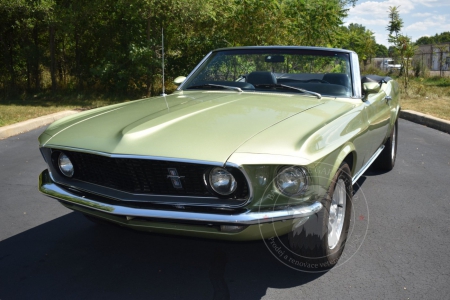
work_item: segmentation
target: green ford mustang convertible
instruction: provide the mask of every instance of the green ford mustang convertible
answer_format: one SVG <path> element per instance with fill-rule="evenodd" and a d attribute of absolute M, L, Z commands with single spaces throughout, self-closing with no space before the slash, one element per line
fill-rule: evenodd
<path fill-rule="evenodd" d="M 342 254 L 348 233 L 352 206 L 353 185 L 371 164 L 381 169 L 390 170 L 394 167 L 397 144 L 397 120 L 400 107 L 398 84 L 390 78 L 371 75 L 361 77 L 357 53 L 348 50 L 310 47 L 272 47 L 246 47 L 219 49 L 208 54 L 188 76 L 174 79 L 179 88 L 170 95 L 140 100 L 82 112 L 51 124 L 39 138 L 41 152 L 49 168 L 40 174 L 39 187 L 41 192 L 60 201 L 64 206 L 82 213 L 95 222 L 110 222 L 139 230 L 226 240 L 282 239 L 303 263 L 318 262 L 331 268 Z"/>

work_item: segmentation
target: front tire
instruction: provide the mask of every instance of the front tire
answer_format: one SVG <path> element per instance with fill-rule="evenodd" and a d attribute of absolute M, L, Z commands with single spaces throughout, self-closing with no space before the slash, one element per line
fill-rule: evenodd
<path fill-rule="evenodd" d="M 288 239 L 291 250 L 298 254 L 298 259 L 302 261 L 304 265 L 313 265 L 315 270 L 326 270 L 331 268 L 337 263 L 343 252 L 347 238 L 349 228 L 351 212 L 353 190 L 351 173 L 348 164 L 344 162 L 340 166 L 332 180 L 330 187 L 326 196 L 322 203 L 324 207 L 320 212 L 313 216 L 302 226 L 288 234 Z"/>

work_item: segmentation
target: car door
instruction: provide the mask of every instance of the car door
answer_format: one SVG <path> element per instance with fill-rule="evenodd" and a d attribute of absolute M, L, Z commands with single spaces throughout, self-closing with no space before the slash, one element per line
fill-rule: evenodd
<path fill-rule="evenodd" d="M 367 96 L 364 102 L 368 123 L 367 142 L 369 151 L 366 155 L 364 159 L 365 163 L 383 143 L 388 131 L 389 127 L 389 123 L 391 106 L 391 102 L 390 97 L 387 97 L 383 86 L 378 93 L 370 94 Z M 387 85 L 384 82 L 383 85 Z"/>

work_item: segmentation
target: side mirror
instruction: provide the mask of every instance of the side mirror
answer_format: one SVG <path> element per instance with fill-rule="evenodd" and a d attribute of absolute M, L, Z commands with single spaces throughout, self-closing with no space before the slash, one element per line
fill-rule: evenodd
<path fill-rule="evenodd" d="M 183 83 L 186 78 L 185 76 L 178 76 L 178 77 L 174 79 L 174 84 L 177 86 L 181 85 L 181 83 Z"/>
<path fill-rule="evenodd" d="M 365 95 L 377 93 L 380 91 L 381 87 L 379 83 L 375 82 L 365 82 L 367 83 L 363 83 L 363 91 Z"/>

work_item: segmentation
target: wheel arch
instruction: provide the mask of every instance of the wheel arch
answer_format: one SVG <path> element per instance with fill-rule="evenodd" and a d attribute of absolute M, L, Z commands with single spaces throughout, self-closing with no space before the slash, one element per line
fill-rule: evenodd
<path fill-rule="evenodd" d="M 353 177 L 357 163 L 357 153 L 354 144 L 350 142 L 348 142 L 334 152 L 336 153 L 330 157 L 326 160 L 321 162 L 323 162 L 332 166 L 328 173 L 326 180 L 324 183 L 326 187 L 329 187 L 335 174 L 340 166 L 344 162 L 348 164 L 351 172 L 350 176 Z M 332 159 L 332 161 L 329 160 Z"/>
<path fill-rule="evenodd" d="M 344 158 L 343 162 L 346 162 L 348 165 L 350 169 L 351 173 L 350 175 L 353 176 L 355 172 L 354 169 L 354 167 L 356 163 L 356 151 L 352 151 Z"/>
<path fill-rule="evenodd" d="M 337 165 L 335 172 L 343 162 L 347 163 L 349 166 L 351 173 L 350 175 L 353 176 L 355 172 L 354 167 L 355 169 L 357 157 L 355 146 L 350 142 L 345 145 L 341 149 L 336 161 L 336 165 Z"/>

